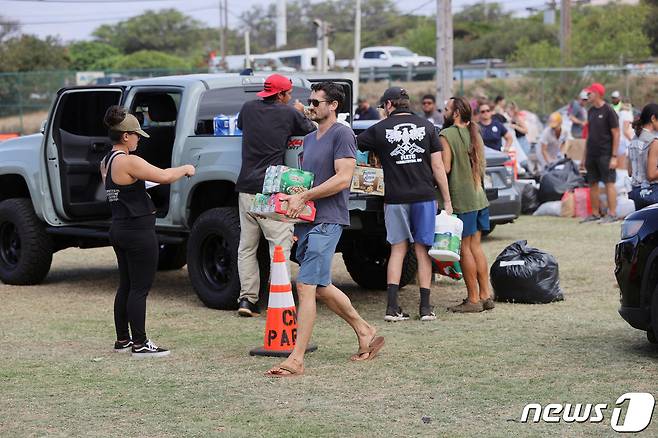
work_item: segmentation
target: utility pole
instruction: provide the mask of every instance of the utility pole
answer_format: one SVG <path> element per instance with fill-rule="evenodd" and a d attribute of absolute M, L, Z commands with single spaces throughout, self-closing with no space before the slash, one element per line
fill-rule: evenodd
<path fill-rule="evenodd" d="M 355 103 L 359 96 L 360 76 L 360 69 L 359 65 L 361 45 L 360 43 L 361 37 L 361 0 L 356 0 L 355 21 L 354 46 L 354 72 L 355 74 L 353 86 L 353 103 Z"/>
<path fill-rule="evenodd" d="M 245 68 L 251 68 L 250 49 L 250 29 L 248 26 L 245 30 L 244 34 L 245 56 Z"/>
<path fill-rule="evenodd" d="M 437 103 L 442 110 L 444 104 L 452 95 L 453 69 L 453 34 L 452 11 L 452 0 L 437 0 L 436 5 L 436 95 Z"/>
<path fill-rule="evenodd" d="M 331 25 L 326 21 L 319 19 L 314 19 L 313 22 L 316 27 L 317 45 L 318 55 L 316 63 L 316 70 L 321 73 L 327 73 L 327 62 L 328 40 L 329 34 L 331 31 Z"/>
<path fill-rule="evenodd" d="M 562 66 L 569 65 L 571 56 L 570 49 L 571 25 L 571 0 L 561 0 L 560 19 L 560 40 L 561 62 Z"/>
<path fill-rule="evenodd" d="M 287 31 L 286 0 L 277 0 L 276 11 L 276 41 L 275 45 L 277 49 L 287 44 Z"/>
<path fill-rule="evenodd" d="M 219 26 L 220 46 L 221 64 L 224 64 L 226 52 L 225 47 L 224 21 L 224 15 L 223 0 L 219 0 Z"/>

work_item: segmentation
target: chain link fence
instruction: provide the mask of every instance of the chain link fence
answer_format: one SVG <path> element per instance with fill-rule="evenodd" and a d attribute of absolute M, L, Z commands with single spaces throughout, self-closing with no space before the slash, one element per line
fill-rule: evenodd
<path fill-rule="evenodd" d="M 453 93 L 477 99 L 490 99 L 503 94 L 508 102 L 513 101 L 522 109 L 536 113 L 543 120 L 552 112 L 568 104 L 584 88 L 593 82 L 602 82 L 609 91 L 619 90 L 624 98 L 638 108 L 653 100 L 658 90 L 658 66 L 648 67 L 611 67 L 551 69 L 465 68 L 455 68 Z M 197 73 L 206 73 L 207 69 L 185 70 L 154 69 L 95 72 L 49 71 L 17 73 L 0 73 L 0 133 L 15 132 L 23 134 L 37 133 L 59 88 L 79 85 L 104 85 L 114 82 L 139 78 Z M 388 86 L 401 85 L 409 90 L 416 110 L 420 111 L 419 102 L 423 94 L 435 94 L 434 67 L 404 67 L 400 68 L 370 68 L 360 70 L 360 93 L 374 103 Z M 314 73 L 307 73 L 311 78 Z"/>

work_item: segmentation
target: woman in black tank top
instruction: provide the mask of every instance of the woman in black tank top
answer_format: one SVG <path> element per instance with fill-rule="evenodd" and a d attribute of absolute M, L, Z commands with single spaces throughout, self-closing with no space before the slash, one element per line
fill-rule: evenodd
<path fill-rule="evenodd" d="M 146 190 L 145 180 L 163 184 L 169 184 L 185 176 L 191 177 L 195 172 L 194 166 L 186 165 L 175 168 L 163 169 L 153 166 L 138 156 L 130 154 L 136 150 L 140 136 L 149 137 L 142 129 L 137 119 L 120 106 L 111 106 L 103 119 L 109 130 L 109 137 L 113 144 L 112 150 L 101 162 L 101 172 L 112 214 L 112 221 L 110 229 L 110 241 L 116 254 L 120 273 L 120 282 L 114 302 L 114 316 L 117 339 L 114 346 L 116 352 L 131 352 L 134 357 L 157 357 L 169 355 L 169 350 L 157 346 L 147 338 L 145 330 L 146 298 L 153 282 L 158 262 L 158 241 L 155 231 L 155 207 Z"/>

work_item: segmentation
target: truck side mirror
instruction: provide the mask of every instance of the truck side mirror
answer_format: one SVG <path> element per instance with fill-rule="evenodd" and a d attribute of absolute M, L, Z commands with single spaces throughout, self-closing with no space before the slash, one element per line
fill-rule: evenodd
<path fill-rule="evenodd" d="M 387 55 L 383 53 L 379 55 L 379 59 L 386 60 L 388 59 L 388 55 Z"/>

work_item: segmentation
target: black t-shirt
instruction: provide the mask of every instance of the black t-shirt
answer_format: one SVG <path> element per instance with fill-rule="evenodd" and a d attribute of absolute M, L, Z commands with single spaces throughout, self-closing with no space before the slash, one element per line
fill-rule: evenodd
<path fill-rule="evenodd" d="M 284 161 L 288 137 L 295 135 L 305 135 L 317 129 L 314 124 L 294 107 L 279 103 L 260 100 L 255 100 L 244 103 L 238 116 L 237 125 L 242 131 L 242 167 L 236 185 L 236 192 L 255 194 L 261 192 L 266 169 L 272 165 L 282 165 Z"/>
<path fill-rule="evenodd" d="M 442 150 L 436 130 L 433 124 L 427 120 L 417 115 L 396 111 L 392 115 L 369 128 L 357 136 L 358 148 L 363 151 L 372 151 L 378 155 L 383 167 L 385 184 L 385 203 L 397 204 L 436 200 L 436 192 L 431 163 L 431 154 Z"/>
<path fill-rule="evenodd" d="M 598 108 L 593 106 L 589 109 L 587 114 L 588 120 L 587 157 L 598 157 L 605 156 L 610 157 L 612 154 L 612 134 L 611 129 L 619 127 L 618 117 L 615 111 L 609 104 L 605 103 L 602 107 Z"/>

